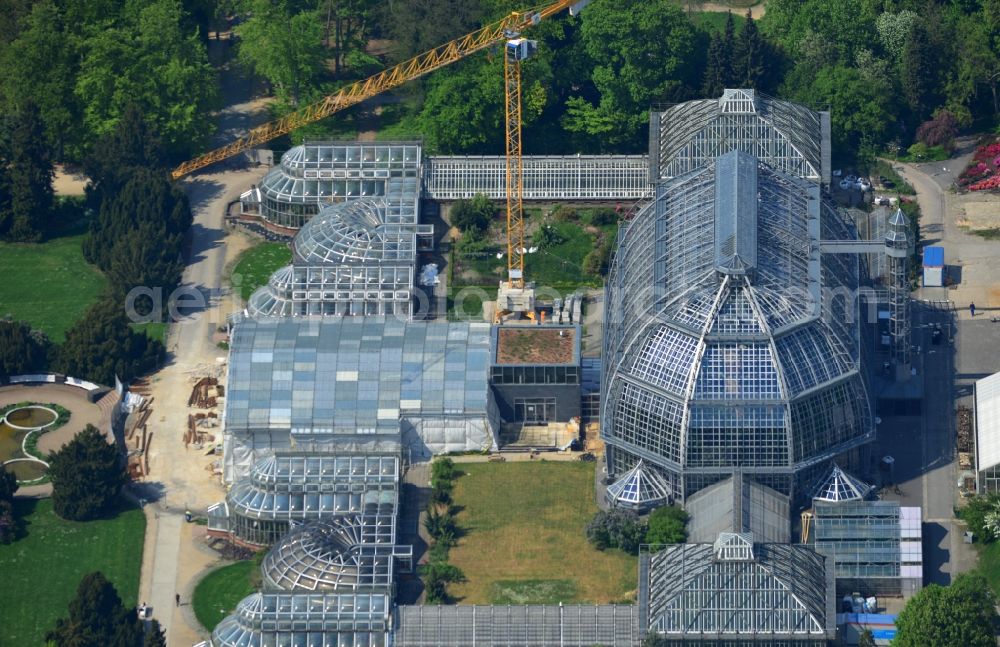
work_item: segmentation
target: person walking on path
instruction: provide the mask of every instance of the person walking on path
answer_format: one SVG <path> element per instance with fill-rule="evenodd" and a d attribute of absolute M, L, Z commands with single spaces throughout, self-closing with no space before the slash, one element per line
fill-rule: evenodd
<path fill-rule="evenodd" d="M 178 606 L 180 605 L 180 597 L 179 593 L 176 593 L 175 596 L 175 605 Z"/>
<path fill-rule="evenodd" d="M 976 307 L 974 303 L 970 303 L 969 308 L 970 312 L 970 316 L 974 318 L 975 316 L 975 311 Z"/>

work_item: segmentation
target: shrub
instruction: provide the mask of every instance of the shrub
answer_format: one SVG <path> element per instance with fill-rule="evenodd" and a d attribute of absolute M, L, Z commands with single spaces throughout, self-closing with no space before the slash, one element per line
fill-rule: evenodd
<path fill-rule="evenodd" d="M 614 239 L 609 239 L 587 254 L 583 261 L 583 271 L 588 274 L 593 276 L 602 277 L 606 276 L 609 270 L 612 256 L 614 249 Z"/>
<path fill-rule="evenodd" d="M 613 509 L 608 511 L 599 511 L 587 526 L 586 531 L 588 540 L 599 550 L 604 550 L 608 548 L 618 548 L 626 552 L 635 554 L 646 536 L 646 527 L 633 512 L 622 510 Z"/>
<path fill-rule="evenodd" d="M 920 125 L 916 132 L 916 139 L 930 147 L 941 147 L 950 152 L 953 148 L 954 140 L 958 133 L 958 121 L 954 114 L 943 109 L 936 112 L 933 118 Z"/>
<path fill-rule="evenodd" d="M 532 239 L 532 243 L 540 249 L 546 249 L 560 244 L 566 240 L 558 230 L 550 225 L 542 225 L 535 233 Z"/>
<path fill-rule="evenodd" d="M 573 222 L 578 220 L 579 216 L 575 210 L 564 205 L 560 205 L 551 213 L 551 217 L 557 222 Z"/>
<path fill-rule="evenodd" d="M 448 584 L 455 582 L 461 582 L 465 580 L 464 573 L 457 567 L 442 561 L 433 561 L 422 566 L 420 570 L 423 577 L 426 595 L 426 603 L 431 604 L 441 604 L 449 602 L 451 599 L 447 589 Z"/>
<path fill-rule="evenodd" d="M 978 540 L 985 543 L 994 541 L 996 538 L 987 526 L 987 516 L 995 514 L 1000 507 L 1000 495 L 996 494 L 974 496 L 967 501 L 966 505 L 957 511 L 957 516 L 965 522 Z"/>
<path fill-rule="evenodd" d="M 452 481 L 458 474 L 453 460 L 447 457 L 437 457 L 431 465 L 431 480 L 432 484 L 437 481 Z"/>
<path fill-rule="evenodd" d="M 677 506 L 665 506 L 656 509 L 649 515 L 645 540 L 646 544 L 674 544 L 684 542 L 687 536 L 686 526 L 689 516 L 683 509 Z"/>
<path fill-rule="evenodd" d="M 619 215 L 616 210 L 609 208 L 599 208 L 593 210 L 590 217 L 590 222 L 592 225 L 600 227 L 617 223 Z"/>
<path fill-rule="evenodd" d="M 455 202 L 450 211 L 451 224 L 456 227 L 465 235 L 472 238 L 480 238 L 488 229 L 496 213 L 496 209 L 492 202 L 484 194 L 478 194 L 470 200 L 459 200 Z"/>

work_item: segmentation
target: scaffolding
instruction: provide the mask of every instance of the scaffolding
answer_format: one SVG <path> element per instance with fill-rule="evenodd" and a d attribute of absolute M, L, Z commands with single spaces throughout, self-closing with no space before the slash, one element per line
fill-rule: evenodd
<path fill-rule="evenodd" d="M 651 153 L 659 162 L 655 199 L 622 228 L 606 286 L 602 437 L 608 445 L 609 471 L 614 477 L 632 468 L 640 458 L 663 474 L 674 498 L 682 499 L 740 470 L 785 495 L 804 496 L 818 466 L 873 439 L 874 427 L 860 368 L 856 294 L 858 262 L 856 255 L 820 254 L 819 240 L 853 240 L 854 230 L 821 192 L 822 117 L 774 120 L 776 114 L 799 115 L 804 110 L 746 92 L 728 90 L 721 100 L 676 105 L 662 121 L 671 129 Z M 740 116 L 738 138 L 728 124 Z M 776 123 L 805 130 L 786 133 Z"/>

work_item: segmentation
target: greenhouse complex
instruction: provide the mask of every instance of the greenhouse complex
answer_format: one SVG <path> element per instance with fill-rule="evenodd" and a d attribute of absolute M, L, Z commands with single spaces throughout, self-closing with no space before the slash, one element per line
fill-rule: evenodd
<path fill-rule="evenodd" d="M 225 403 L 223 479 L 230 492 L 209 510 L 208 534 L 267 552 L 261 564 L 261 590 L 243 600 L 202 645 L 214 647 L 639 647 L 653 633 L 667 646 L 821 647 L 837 639 L 837 593 L 911 593 L 919 587 L 919 509 L 874 505 L 870 487 L 844 470 L 866 469 L 875 426 L 865 383 L 855 300 L 825 297 L 858 288 L 859 254 L 829 251 L 858 236 L 825 192 L 831 176 L 829 116 L 747 90 L 726 90 L 722 97 L 678 104 L 652 114 L 649 156 L 533 158 L 525 161 L 525 193 L 531 199 L 630 199 L 642 204 L 621 228 L 604 296 L 603 357 L 598 368 L 581 360 L 579 322 L 490 323 L 443 321 L 414 316 L 420 250 L 433 244 L 433 229 L 420 215 L 421 196 L 450 200 L 477 192 L 503 198 L 503 158 L 427 158 L 416 144 L 308 144 L 294 148 L 242 200 L 243 216 L 295 233 L 293 261 L 253 295 L 246 310 L 233 318 Z M 635 604 L 403 605 L 396 600 L 402 582 L 414 579 L 422 549 L 401 540 L 402 518 L 417 518 L 402 484 L 409 467 L 447 452 L 495 452 L 547 426 L 587 417 L 583 394 L 601 399 L 597 421 L 608 453 L 599 504 L 644 513 L 664 504 L 683 504 L 690 515 L 688 543 L 641 548 Z M 551 338 L 503 331 L 550 331 Z M 878 576 L 876 590 L 864 589 L 867 575 Z M 546 353 L 521 352 L 533 342 Z"/>

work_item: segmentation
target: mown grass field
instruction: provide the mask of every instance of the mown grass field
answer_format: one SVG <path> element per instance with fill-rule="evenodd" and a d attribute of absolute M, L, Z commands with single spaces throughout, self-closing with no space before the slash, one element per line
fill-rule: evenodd
<path fill-rule="evenodd" d="M 230 281 L 234 288 L 239 290 L 243 300 L 246 301 L 255 289 L 267 283 L 272 273 L 291 262 L 291 251 L 285 243 L 269 242 L 263 242 L 243 252 L 237 261 L 230 276 Z"/>
<path fill-rule="evenodd" d="M 138 508 L 124 508 L 114 518 L 85 522 L 64 521 L 53 513 L 51 499 L 36 500 L 16 499 L 16 516 L 22 519 L 23 534 L 10 545 L 0 545 L 0 645 L 36 646 L 44 644 L 44 634 L 53 627 L 58 618 L 67 616 L 69 604 L 83 575 L 100 570 L 115 586 L 126 607 L 136 606 L 137 600 L 146 520 Z"/>
<path fill-rule="evenodd" d="M 106 287 L 106 279 L 98 269 L 84 261 L 81 246 L 84 234 L 57 237 L 42 243 L 0 243 L 0 310 L 0 317 L 9 316 L 27 322 L 34 328 L 42 330 L 56 343 L 62 342 L 66 332 L 82 315 Z"/>
<path fill-rule="evenodd" d="M 247 560 L 221 567 L 210 573 L 198 583 L 193 594 L 192 604 L 195 614 L 199 621 L 208 631 L 212 631 L 222 620 L 234 610 L 237 603 L 255 590 L 251 580 L 258 566 L 255 560 Z"/>
<path fill-rule="evenodd" d="M 597 510 L 594 495 L 594 463 L 541 462 L 462 463 L 457 466 L 464 474 L 455 481 L 454 501 L 460 510 L 456 519 L 463 532 L 458 545 L 451 550 L 449 562 L 463 569 L 467 582 L 449 585 L 449 592 L 463 604 L 518 604 L 568 602 L 606 603 L 634 600 L 637 584 L 637 559 L 618 550 L 597 551 L 586 540 L 585 527 Z"/>

